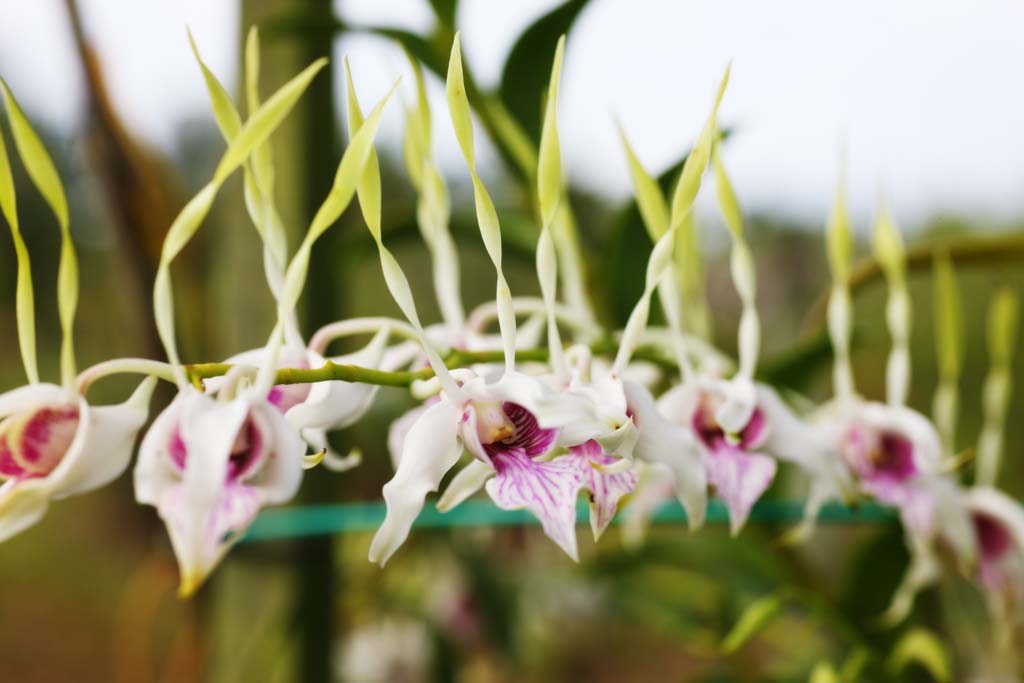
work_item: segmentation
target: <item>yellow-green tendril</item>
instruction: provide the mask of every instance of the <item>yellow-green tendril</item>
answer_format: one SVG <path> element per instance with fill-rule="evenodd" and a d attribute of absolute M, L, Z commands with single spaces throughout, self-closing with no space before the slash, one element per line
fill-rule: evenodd
<path fill-rule="evenodd" d="M 943 252 L 936 255 L 934 264 L 935 338 L 939 380 L 933 401 L 933 416 L 944 447 L 944 455 L 947 460 L 956 456 L 956 430 L 959 407 L 959 396 L 958 385 L 962 368 L 964 353 L 962 314 L 962 306 L 953 266 L 948 254 Z"/>
<path fill-rule="evenodd" d="M 712 156 L 715 173 L 718 201 L 726 224 L 729 229 L 732 240 L 732 250 L 730 260 L 731 272 L 735 287 L 742 303 L 742 311 L 738 330 L 739 374 L 746 379 L 752 380 L 755 373 L 761 334 L 760 324 L 756 306 L 756 277 L 753 258 L 744 234 L 741 212 L 731 183 L 728 177 L 716 143 L 713 149 Z"/>
<path fill-rule="evenodd" d="M 832 278 L 832 283 L 828 299 L 827 310 L 828 329 L 834 356 L 833 367 L 833 389 L 836 397 L 842 402 L 849 401 L 854 396 L 855 388 L 850 355 L 852 304 L 848 281 L 853 249 L 853 241 L 845 198 L 843 173 L 840 174 L 832 207 L 826 226 L 826 247 Z"/>
<path fill-rule="evenodd" d="M 621 372 L 630 359 L 648 322 L 651 298 L 671 262 L 675 244 L 675 236 L 691 209 L 700 187 L 702 175 L 707 167 L 717 130 L 717 112 L 728 81 L 730 71 L 727 67 L 719 86 L 711 112 L 690 155 L 686 159 L 672 200 L 669 227 L 654 245 L 647 267 L 644 291 L 630 315 L 623 333 L 621 344 L 613 365 L 613 371 Z M 687 363 L 685 352 L 680 362 Z"/>
<path fill-rule="evenodd" d="M 14 243 L 17 261 L 16 308 L 18 337 L 23 366 L 29 383 L 39 383 L 38 367 L 36 354 L 34 296 L 31 275 L 30 257 L 20 229 L 17 213 L 16 197 L 11 169 L 3 137 L 0 134 L 0 211 L 8 223 Z"/>
<path fill-rule="evenodd" d="M 557 102 L 562 62 L 564 54 L 565 36 L 561 36 L 556 48 L 544 116 L 539 149 L 537 174 L 538 202 L 541 224 L 536 256 L 536 267 L 546 311 L 548 344 L 552 368 L 557 375 L 564 377 L 569 374 L 563 353 L 555 309 L 558 277 L 558 263 L 555 245 L 552 236 L 552 228 L 564 191 L 560 146 L 557 125 Z"/>
<path fill-rule="evenodd" d="M 1012 389 L 1012 374 L 1013 351 L 1016 343 L 1019 303 L 1016 293 L 1008 289 L 998 291 L 992 301 L 988 318 L 988 343 L 989 369 L 983 388 L 983 427 L 979 437 L 976 482 L 980 486 L 994 486 L 998 477 L 1003 446 L 1003 432 Z"/>
<path fill-rule="evenodd" d="M 449 230 L 450 210 L 448 191 L 443 178 L 432 159 L 431 115 L 421 68 L 418 62 L 406 53 L 415 77 L 416 91 L 415 105 L 406 112 L 406 132 L 403 141 L 403 159 L 412 184 L 417 193 L 417 221 L 421 234 L 431 253 L 435 293 L 444 322 L 450 329 L 462 329 L 466 316 L 461 302 L 459 261 L 453 240 Z"/>
<path fill-rule="evenodd" d="M 326 64 L 326 59 L 319 59 L 285 84 L 251 116 L 232 138 L 218 165 L 212 178 L 180 212 L 169 229 L 163 245 L 154 288 L 154 309 L 158 332 L 170 362 L 174 367 L 180 385 L 184 385 L 188 379 L 182 369 L 175 338 L 174 311 L 170 277 L 170 265 L 196 232 L 208 213 L 219 189 L 227 179 L 248 157 L 252 150 L 266 140 L 292 108 L 312 79 Z"/>
<path fill-rule="evenodd" d="M 68 205 L 62 183 L 50 156 L 5 82 L 0 78 L 0 83 L 15 145 L 30 178 L 56 217 L 61 232 L 61 245 L 57 284 L 58 312 L 62 333 L 60 357 L 62 382 L 65 387 L 73 387 L 76 374 L 76 368 L 73 339 L 73 327 L 79 292 L 77 257 L 70 230 Z"/>
<path fill-rule="evenodd" d="M 515 363 L 516 320 L 511 305 L 511 294 L 502 269 L 502 250 L 500 224 L 493 202 L 476 169 L 472 118 L 464 78 L 459 34 L 456 34 L 451 53 L 446 84 L 446 92 L 453 129 L 469 170 L 473 186 L 477 219 L 485 248 L 495 267 L 497 278 L 495 299 L 498 305 L 498 316 L 505 358 L 506 371 L 513 371 Z"/>
<path fill-rule="evenodd" d="M 902 239 L 892 220 L 891 215 L 885 202 L 881 201 L 873 232 L 873 249 L 887 280 L 889 292 L 886 308 L 886 318 L 892 342 L 892 346 L 887 366 L 886 381 L 887 401 L 890 405 L 903 406 L 907 400 L 911 370 L 909 348 L 909 338 L 911 326 L 911 310 L 906 281 L 905 252 Z"/>

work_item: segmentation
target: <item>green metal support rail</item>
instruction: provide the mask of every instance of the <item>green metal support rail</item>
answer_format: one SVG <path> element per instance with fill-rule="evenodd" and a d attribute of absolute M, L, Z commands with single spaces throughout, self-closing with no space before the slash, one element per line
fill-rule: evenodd
<path fill-rule="evenodd" d="M 256 542 L 376 530 L 385 518 L 384 502 L 366 502 L 292 507 L 264 510 L 245 535 L 243 542 Z M 504 511 L 485 500 L 468 500 L 450 512 L 442 513 L 428 503 L 413 526 L 423 529 L 487 526 L 506 527 L 538 524 L 537 519 L 526 510 Z M 885 522 L 897 519 L 894 510 L 872 503 L 864 503 L 854 507 L 835 503 L 824 506 L 819 516 L 819 522 L 844 524 Z M 799 522 L 803 517 L 804 502 L 800 500 L 761 500 L 752 508 L 750 521 L 777 524 Z M 653 517 L 655 523 L 686 523 L 686 513 L 676 502 L 669 502 L 660 508 Z M 728 511 L 721 501 L 713 500 L 708 503 L 707 522 L 717 524 L 728 522 Z M 589 519 L 589 506 L 584 500 L 577 505 L 577 523 L 587 523 Z"/>

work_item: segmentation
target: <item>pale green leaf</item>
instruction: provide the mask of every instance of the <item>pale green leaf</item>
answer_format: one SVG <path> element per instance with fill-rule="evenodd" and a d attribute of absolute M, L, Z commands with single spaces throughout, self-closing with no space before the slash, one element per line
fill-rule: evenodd
<path fill-rule="evenodd" d="M 549 226 L 553 223 L 556 211 L 563 193 L 563 180 L 559 139 L 557 124 L 557 103 L 562 63 L 564 56 L 565 38 L 563 34 L 557 45 L 551 75 L 539 148 L 537 180 L 540 214 L 543 225 Z"/>
<path fill-rule="evenodd" d="M 38 366 L 36 355 L 34 298 L 29 254 L 20 230 L 17 213 L 16 197 L 11 169 L 3 136 L 0 134 L 0 211 L 8 222 L 15 248 L 17 263 L 16 296 L 16 308 L 17 326 L 20 350 L 28 382 L 33 384 L 39 382 Z"/>
<path fill-rule="evenodd" d="M 76 372 L 73 339 L 73 328 L 79 293 L 77 257 L 70 230 L 68 207 L 63 185 L 50 156 L 5 82 L 0 78 L 0 84 L 16 147 L 23 164 L 31 179 L 57 218 L 61 234 L 61 245 L 57 284 L 58 313 L 62 331 L 62 338 L 60 351 L 62 383 L 68 388 L 74 383 Z"/>
<path fill-rule="evenodd" d="M 656 241 L 669 229 L 669 214 L 668 203 L 658 184 L 657 180 L 648 173 L 639 160 L 631 146 L 625 133 L 620 124 L 619 129 L 619 135 L 626 153 L 628 163 L 634 188 L 637 206 L 646 229 L 652 241 Z"/>
<path fill-rule="evenodd" d="M 722 650 L 727 653 L 735 652 L 764 627 L 782 611 L 783 601 L 779 595 L 769 595 L 758 599 L 751 603 L 744 611 L 737 622 L 723 640 L 722 645 Z"/>
<path fill-rule="evenodd" d="M 925 628 L 914 628 L 901 637 L 892 651 L 886 663 L 886 667 L 893 675 L 898 676 L 902 675 L 910 664 L 917 664 L 926 669 L 935 681 L 942 683 L 952 680 L 952 673 L 947 654 L 947 648 L 935 634 Z"/>

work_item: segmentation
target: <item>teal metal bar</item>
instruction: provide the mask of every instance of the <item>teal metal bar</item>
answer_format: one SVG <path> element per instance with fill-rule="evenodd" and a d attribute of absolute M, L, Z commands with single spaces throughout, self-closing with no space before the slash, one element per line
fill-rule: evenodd
<path fill-rule="evenodd" d="M 344 533 L 375 531 L 384 520 L 385 508 L 384 502 L 365 502 L 270 509 L 263 511 L 247 532 L 242 542 L 255 542 Z M 424 529 L 489 526 L 521 526 L 538 524 L 536 518 L 526 510 L 504 511 L 485 500 L 469 500 L 447 513 L 440 512 L 430 504 L 425 507 L 413 526 Z M 892 510 L 873 503 L 864 503 L 854 508 L 836 503 L 826 505 L 818 516 L 822 523 L 875 523 L 895 520 L 897 515 Z M 750 519 L 754 522 L 777 523 L 793 523 L 802 520 L 804 502 L 799 500 L 762 500 L 755 504 Z M 669 502 L 659 509 L 652 520 L 657 523 L 681 524 L 686 522 L 686 513 L 676 502 Z M 712 500 L 708 505 L 707 522 L 718 524 L 728 522 L 728 512 L 722 501 Z M 581 500 L 577 507 L 577 523 L 587 523 L 589 519 L 589 505 Z"/>

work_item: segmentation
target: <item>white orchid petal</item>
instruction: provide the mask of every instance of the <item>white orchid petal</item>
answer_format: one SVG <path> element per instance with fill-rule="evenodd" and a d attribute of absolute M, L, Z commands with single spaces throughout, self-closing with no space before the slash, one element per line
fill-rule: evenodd
<path fill-rule="evenodd" d="M 668 467 L 660 464 L 637 462 L 640 473 L 638 484 L 623 513 L 622 535 L 624 543 L 629 547 L 636 548 L 643 544 L 650 521 L 661 506 L 674 497 L 675 477 Z"/>
<path fill-rule="evenodd" d="M 721 383 L 725 400 L 715 413 L 715 420 L 728 433 L 740 433 L 749 422 L 757 406 L 757 396 L 755 387 L 752 381 L 742 376 L 738 376 L 730 382 Z"/>
<path fill-rule="evenodd" d="M 50 494 L 49 488 L 43 479 L 31 479 L 23 481 L 11 480 L 0 486 L 0 542 L 4 541 L 37 523 L 44 515 L 49 506 Z"/>
<path fill-rule="evenodd" d="M 345 472 L 361 464 L 363 455 L 361 450 L 353 447 L 348 454 L 343 456 L 333 450 L 329 445 L 325 431 L 317 429 L 308 429 L 302 431 L 303 439 L 323 455 L 318 464 L 333 472 Z"/>
<path fill-rule="evenodd" d="M 423 404 L 409 410 L 393 422 L 389 428 L 387 443 L 392 466 L 392 469 L 397 470 L 401 461 L 404 445 L 408 434 L 412 427 L 428 409 L 429 405 Z"/>
<path fill-rule="evenodd" d="M 22 386 L 0 394 L 0 418 L 30 410 L 41 405 L 50 404 L 70 403 L 77 402 L 78 395 L 58 385 L 46 383 L 39 383 Z"/>
<path fill-rule="evenodd" d="M 71 446 L 59 465 L 48 476 L 54 498 L 60 498 L 92 490 L 111 482 L 123 473 L 130 463 L 138 433 L 148 417 L 150 399 L 157 380 L 151 377 L 142 382 L 127 401 L 119 405 L 90 407 L 83 398 L 79 404 L 79 429 Z"/>
<path fill-rule="evenodd" d="M 385 520 L 372 541 L 369 553 L 370 561 L 383 565 L 406 539 L 413 523 L 421 510 L 427 493 L 437 489 L 442 478 L 456 463 L 462 451 L 457 435 L 461 409 L 446 399 L 428 408 L 411 427 L 404 442 L 402 454 L 395 476 L 384 486 L 383 493 L 387 509 Z"/>
<path fill-rule="evenodd" d="M 564 550 L 574 561 L 578 561 L 577 541 L 575 532 L 576 514 L 576 501 L 583 482 L 574 458 L 561 457 L 545 462 L 533 460 L 519 448 L 495 456 L 496 475 L 486 483 L 486 490 L 498 507 L 507 510 L 527 509 L 539 519 L 545 534 Z"/>
<path fill-rule="evenodd" d="M 699 529 L 705 521 L 707 498 L 707 476 L 700 458 L 700 447 L 690 430 L 670 422 L 662 416 L 649 392 L 638 384 L 627 382 L 624 385 L 628 402 L 633 414 L 639 436 L 635 449 L 636 458 L 644 461 L 663 465 L 672 473 L 676 495 L 686 511 L 691 531 Z"/>
<path fill-rule="evenodd" d="M 493 476 L 495 472 L 493 466 L 475 458 L 455 475 L 441 496 L 437 504 L 437 509 L 442 512 L 446 512 L 452 509 L 481 489 L 487 480 Z"/>

